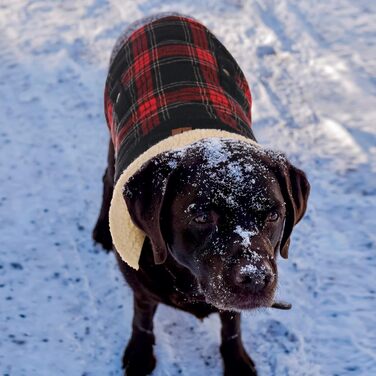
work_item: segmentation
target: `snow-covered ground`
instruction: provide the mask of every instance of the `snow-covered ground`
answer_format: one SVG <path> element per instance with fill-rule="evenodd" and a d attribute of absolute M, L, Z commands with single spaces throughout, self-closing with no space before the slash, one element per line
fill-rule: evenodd
<path fill-rule="evenodd" d="M 280 260 L 279 297 L 292 302 L 292 311 L 263 310 L 245 314 L 242 325 L 246 347 L 256 362 L 260 375 L 376 375 L 376 256 L 375 252 L 376 206 L 376 55 L 376 5 L 370 0 L 190 0 L 182 1 L 160 0 L 109 0 L 51 1 L 14 0 L 0 2 L 0 340 L 0 375 L 121 375 L 121 355 L 129 335 L 132 306 L 131 294 L 119 273 L 113 254 L 107 254 L 92 244 L 91 233 L 99 209 L 108 135 L 103 113 L 103 89 L 108 58 L 115 39 L 129 23 L 140 17 L 162 11 L 176 10 L 199 18 L 219 37 L 238 60 L 249 81 L 254 99 L 253 117 L 255 133 L 261 143 L 286 152 L 295 163 L 307 171 L 312 187 L 308 214 L 295 231 L 289 261 Z M 220 375 L 222 368 L 219 352 L 219 319 L 215 315 L 201 322 L 186 314 L 161 305 L 155 319 L 158 365 L 153 375 Z"/>

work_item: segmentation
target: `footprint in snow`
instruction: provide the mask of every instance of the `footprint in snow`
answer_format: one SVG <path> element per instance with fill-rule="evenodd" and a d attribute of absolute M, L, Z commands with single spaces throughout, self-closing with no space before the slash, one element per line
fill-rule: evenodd
<path fill-rule="evenodd" d="M 261 58 L 265 57 L 266 56 L 276 55 L 276 52 L 273 46 L 267 45 L 262 45 L 257 47 L 257 51 L 256 52 L 258 57 Z"/>
<path fill-rule="evenodd" d="M 285 326 L 282 322 L 275 320 L 268 320 L 266 324 L 266 334 L 265 338 L 271 341 L 272 344 L 280 349 L 282 349 L 284 353 L 289 354 L 295 352 L 299 350 L 300 345 L 298 337 Z"/>

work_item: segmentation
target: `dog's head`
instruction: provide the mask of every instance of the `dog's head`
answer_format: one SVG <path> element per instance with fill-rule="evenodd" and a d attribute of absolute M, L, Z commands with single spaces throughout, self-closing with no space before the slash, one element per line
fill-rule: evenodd
<path fill-rule="evenodd" d="M 220 309 L 240 310 L 272 305 L 277 282 L 277 269 L 276 258 L 278 253 L 287 259 L 291 233 L 294 226 L 304 215 L 309 193 L 309 184 L 304 173 L 290 164 L 284 156 L 245 142 L 226 139 L 207 139 L 196 142 L 182 150 L 163 153 L 147 162 L 124 186 L 124 197 L 133 222 L 144 231 L 151 241 L 156 264 L 164 263 L 169 252 L 179 264 L 187 267 L 196 278 L 207 301 Z"/>

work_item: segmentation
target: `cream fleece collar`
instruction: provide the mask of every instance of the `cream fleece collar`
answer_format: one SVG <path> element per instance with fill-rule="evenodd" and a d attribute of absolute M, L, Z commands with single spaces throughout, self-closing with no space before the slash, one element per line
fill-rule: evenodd
<path fill-rule="evenodd" d="M 254 141 L 241 135 L 226 131 L 214 129 L 195 129 L 171 136 L 163 140 L 151 147 L 132 162 L 121 174 L 115 185 L 109 213 L 109 225 L 113 243 L 116 250 L 124 261 L 133 268 L 138 270 L 139 266 L 139 260 L 145 236 L 144 232 L 137 227 L 132 221 L 123 196 L 123 188 L 128 179 L 140 169 L 143 164 L 160 153 L 181 148 L 200 140 L 207 138 L 225 138 L 238 140 L 252 144 L 261 147 Z"/>

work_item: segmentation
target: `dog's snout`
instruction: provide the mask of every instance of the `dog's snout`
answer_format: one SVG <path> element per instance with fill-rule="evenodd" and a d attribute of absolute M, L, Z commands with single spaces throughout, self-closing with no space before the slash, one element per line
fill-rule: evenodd
<path fill-rule="evenodd" d="M 252 292 L 256 293 L 260 292 L 273 282 L 274 278 L 274 274 L 269 266 L 265 263 L 257 264 L 249 264 L 243 265 L 237 268 L 235 276 L 235 282 L 237 285 L 248 289 Z"/>

